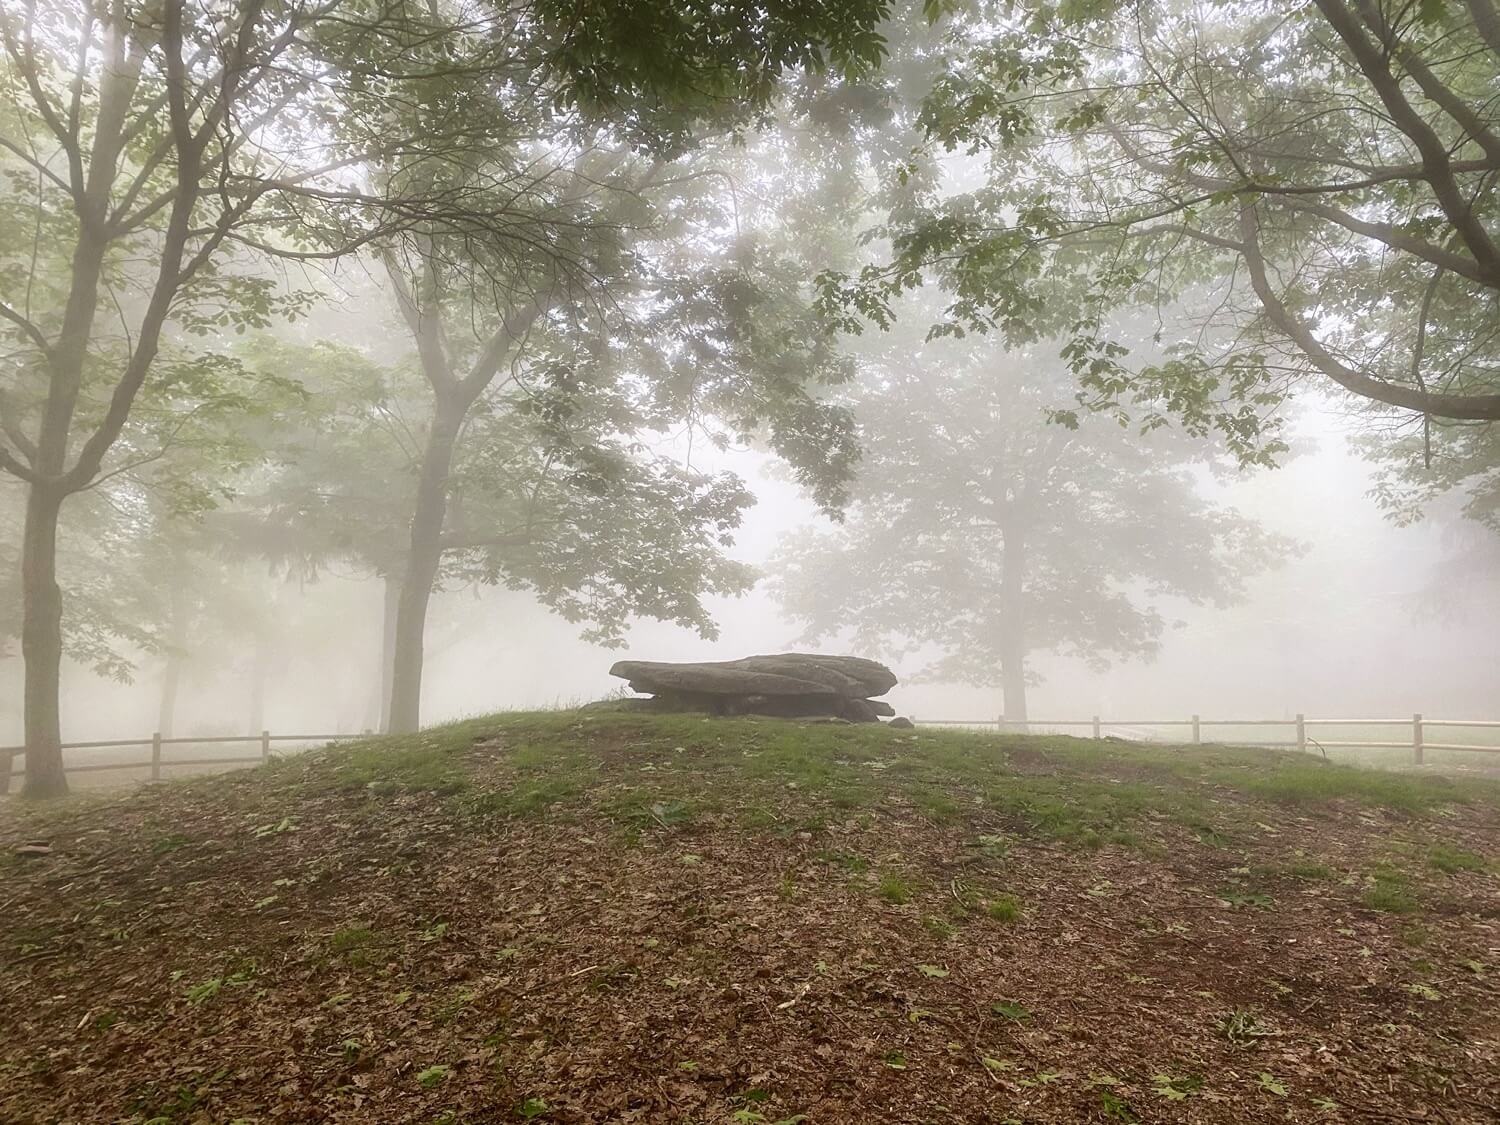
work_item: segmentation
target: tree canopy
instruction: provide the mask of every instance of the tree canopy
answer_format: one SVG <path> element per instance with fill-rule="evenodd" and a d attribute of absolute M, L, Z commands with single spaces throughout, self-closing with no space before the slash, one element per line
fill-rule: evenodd
<path fill-rule="evenodd" d="M 1280 405 L 1305 380 L 1440 423 L 1500 419 L 1500 193 L 1500 102 L 1494 97 L 1500 30 L 1492 0 L 1320 0 L 1298 5 L 1141 0 L 1129 4 L 1004 2 L 951 5 L 939 76 L 920 105 L 916 149 L 883 169 L 888 261 L 823 279 L 828 309 L 883 320 L 895 295 L 933 277 L 952 295 L 940 330 L 997 329 L 1015 344 L 1055 336 L 1078 382 L 1081 407 L 1131 413 L 1149 426 L 1171 417 L 1195 433 L 1217 430 L 1243 462 L 1271 462 L 1282 450 Z M 1166 357 L 1132 355 L 1119 330 L 1119 309 L 1160 308 Z"/>
<path fill-rule="evenodd" d="M 0 467 L 28 486 L 21 556 L 29 792 L 62 791 L 59 695 L 64 603 L 56 566 L 62 504 L 112 471 L 140 399 L 165 381 L 214 399 L 226 366 L 221 347 L 190 349 L 174 364 L 173 342 L 262 327 L 305 310 L 314 292 L 284 283 L 273 262 L 329 262 L 365 251 L 381 256 L 394 282 L 411 282 L 402 304 L 437 396 L 447 400 L 433 429 L 451 428 L 553 294 L 577 290 L 617 252 L 613 224 L 599 224 L 590 193 L 611 175 L 592 160 L 599 147 L 662 164 L 687 151 L 705 124 L 732 133 L 758 119 L 788 68 L 854 70 L 880 61 L 883 0 L 780 6 L 694 2 L 670 8 L 533 1 L 519 5 L 363 4 L 353 0 L 227 0 L 215 4 L 27 1 L 0 14 L 0 172 L 6 183 L 0 226 L 9 236 L 0 252 L 0 312 L 15 350 L 0 395 Z M 476 340 L 499 339 L 505 346 L 449 356 L 434 306 L 450 296 L 441 279 L 467 266 L 461 289 L 491 298 L 475 308 Z M 434 561 L 429 550 L 408 563 L 414 583 L 404 631 L 420 672 L 420 626 Z M 441 503 L 420 505 L 412 542 L 442 523 Z M 430 483 L 440 490 L 447 466 L 428 461 Z"/>
<path fill-rule="evenodd" d="M 775 588 L 787 613 L 804 624 L 808 641 L 846 634 L 870 650 L 913 651 L 931 656 L 924 673 L 940 681 L 1003 686 L 1007 719 L 1026 719 L 1026 685 L 1037 681 L 1033 656 L 1045 653 L 1080 659 L 1095 667 L 1155 654 L 1171 619 L 1162 599 L 1223 606 L 1241 596 L 1247 578 L 1284 556 L 1294 546 L 1206 496 L 1201 484 L 1218 458 L 1214 444 L 1168 429 L 1143 437 L 1105 417 L 1090 416 L 1073 429 L 1047 423 L 1047 412 L 1069 395 L 1070 373 L 1046 348 L 1008 351 L 991 339 L 980 346 L 939 342 L 891 347 L 874 360 L 852 397 L 866 455 L 845 524 L 830 531 L 806 530 L 789 541 L 778 563 Z"/>

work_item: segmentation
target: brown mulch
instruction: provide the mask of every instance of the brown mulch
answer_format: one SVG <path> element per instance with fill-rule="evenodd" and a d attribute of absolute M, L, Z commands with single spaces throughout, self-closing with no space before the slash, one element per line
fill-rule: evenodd
<path fill-rule="evenodd" d="M 587 802 L 536 819 L 460 818 L 440 795 L 297 790 L 287 773 L 160 789 L 48 816 L 49 856 L 9 858 L 43 823 L 15 812 L 0 822 L 0 1119 L 7 1123 L 552 1122 L 1500 1122 L 1500 878 L 1489 872 L 1419 873 L 1422 913 L 1403 917 L 1365 907 L 1366 874 L 1394 842 L 1444 840 L 1495 856 L 1500 824 L 1494 808 L 1458 807 L 1430 819 L 1333 804 L 1313 810 L 1255 809 L 1255 834 L 1218 847 L 1169 822 L 1151 826 L 1144 846 L 1081 850 L 1043 839 L 1018 839 L 1001 855 L 974 846 L 987 814 L 935 822 L 902 799 L 813 819 L 787 794 L 780 824 L 754 831 L 726 812 L 627 833 Z M 1297 856 L 1329 864 L 1340 878 L 1310 881 L 1276 873 Z M 1003 923 L 982 908 L 1004 892 L 1022 901 L 1022 917 Z M 909 902 L 890 901 L 878 888 L 890 872 L 913 888 Z M 639 768 L 622 757 L 604 772 Z"/>

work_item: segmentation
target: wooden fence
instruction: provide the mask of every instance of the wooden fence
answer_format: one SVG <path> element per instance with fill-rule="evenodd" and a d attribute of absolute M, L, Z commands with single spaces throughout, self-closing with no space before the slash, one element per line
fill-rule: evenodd
<path fill-rule="evenodd" d="M 1428 719 L 1417 713 L 1410 719 L 1367 719 L 1311 718 L 1298 714 L 1294 718 L 1250 720 L 1205 719 L 1195 714 L 1188 719 L 1107 720 L 1097 715 L 1087 719 L 1008 721 L 1002 717 L 984 720 L 916 720 L 918 726 L 946 726 L 1037 733 L 1086 727 L 1093 739 L 1105 738 L 1108 732 L 1189 728 L 1191 744 L 1203 743 L 1205 728 L 1268 728 L 1286 732 L 1290 737 L 1269 743 L 1305 751 L 1312 749 L 1403 749 L 1411 751 L 1413 764 L 1424 764 L 1426 751 L 1447 751 L 1500 754 L 1500 741 L 1462 743 L 1429 740 L 1429 731 L 1456 729 L 1495 731 L 1500 740 L 1500 720 Z M 202 767 L 259 764 L 271 759 L 273 743 L 327 743 L 363 735 L 275 735 L 263 730 L 259 735 L 164 738 L 158 732 L 145 739 L 92 741 L 63 744 L 63 750 L 108 750 L 150 747 L 150 759 L 90 762 L 65 766 L 68 774 L 123 770 L 148 770 L 150 781 L 160 781 L 164 767 Z M 1308 728 L 1400 728 L 1408 735 L 1401 740 L 1321 739 L 1309 736 Z M 180 758 L 165 756 L 164 748 L 187 745 L 255 745 L 254 755 Z M 9 793 L 24 746 L 0 747 L 0 794 Z M 1245 740 L 1229 738 L 1228 745 Z"/>
<path fill-rule="evenodd" d="M 1093 739 L 1102 739 L 1107 730 L 1132 730 L 1168 728 L 1190 728 L 1190 743 L 1204 743 L 1204 728 L 1269 728 L 1287 732 L 1291 737 L 1270 744 L 1293 747 L 1301 751 L 1319 748 L 1364 749 L 1410 749 L 1413 763 L 1423 765 L 1428 750 L 1500 754 L 1500 743 L 1432 741 L 1427 733 L 1435 728 L 1440 739 L 1444 729 L 1500 730 L 1500 720 L 1428 719 L 1418 712 L 1409 719 L 1373 719 L 1309 718 L 1301 713 L 1290 719 L 1235 720 L 1227 719 L 1205 719 L 1196 714 L 1186 719 L 1106 720 L 1097 715 L 1087 719 L 1008 721 L 1002 716 L 993 720 L 916 720 L 920 726 L 957 726 L 1037 733 L 1053 729 L 1088 728 Z M 1409 735 L 1401 740 L 1312 738 L 1308 728 L 1400 728 Z"/>
<path fill-rule="evenodd" d="M 65 772 L 71 774 L 121 770 L 149 770 L 150 781 L 160 781 L 164 767 L 236 766 L 262 763 L 271 760 L 272 743 L 323 743 L 363 736 L 346 734 L 324 735 L 274 735 L 266 730 L 257 735 L 165 738 L 158 732 L 144 739 L 89 741 L 62 744 L 62 750 L 108 750 L 150 747 L 149 760 L 106 761 L 69 765 L 65 763 Z M 257 747 L 254 755 L 176 758 L 165 755 L 164 748 L 185 745 L 251 745 Z M 0 794 L 9 793 L 13 774 L 19 776 L 15 766 L 26 750 L 23 746 L 0 747 Z"/>

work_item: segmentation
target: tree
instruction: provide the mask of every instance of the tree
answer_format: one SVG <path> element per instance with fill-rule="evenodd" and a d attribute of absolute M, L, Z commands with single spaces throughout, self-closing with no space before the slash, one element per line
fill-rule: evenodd
<path fill-rule="evenodd" d="M 446 509 L 434 589 L 480 584 L 527 590 L 566 619 L 587 624 L 586 637 L 617 644 L 630 616 L 651 616 L 715 635 L 703 595 L 743 593 L 753 581 L 750 570 L 724 555 L 742 511 L 754 498 L 731 474 L 705 474 L 648 449 L 629 432 L 642 421 L 614 383 L 555 386 L 508 379 L 488 391 L 467 413 L 445 483 Z M 324 343 L 311 348 L 278 347 L 255 362 L 301 371 L 310 394 L 271 449 L 269 471 L 215 522 L 237 552 L 256 555 L 305 577 L 341 562 L 382 578 L 386 593 L 379 698 L 388 702 L 394 658 L 395 612 L 423 452 L 420 418 L 428 407 L 422 377 L 409 366 L 383 367 L 351 349 Z M 555 357 L 532 352 L 519 375 L 535 367 L 551 372 Z"/>
<path fill-rule="evenodd" d="M 512 226 L 513 213 L 495 193 L 472 198 L 443 165 L 462 165 L 496 119 L 487 110 L 502 77 L 521 78 L 525 94 L 617 115 L 627 136 L 631 114 L 667 102 L 761 102 L 791 64 L 861 65 L 879 58 L 879 0 L 768 10 L 750 3 L 585 6 L 543 0 L 490 10 L 396 3 L 372 7 L 347 0 L 224 0 L 205 9 L 176 0 L 51 3 L 29 0 L 0 12 L 0 143 L 7 223 L 32 233 L 0 249 L 0 314 L 20 349 L 0 402 L 0 467 L 26 483 L 28 495 L 22 554 L 28 794 L 64 792 L 59 707 L 63 602 L 57 567 L 59 517 L 65 501 L 101 478 L 144 386 L 161 375 L 162 342 L 171 335 L 261 325 L 303 303 L 254 261 L 259 256 L 342 257 L 403 231 L 428 239 L 470 238 L 536 255 L 548 248 Z M 444 84 L 465 91 L 438 115 L 404 112 Z M 395 166 L 410 174 L 372 180 L 368 170 Z"/>
<path fill-rule="evenodd" d="M 477 107 L 465 85 L 434 83 L 414 113 L 436 121 L 488 113 L 498 120 L 463 161 L 442 170 L 439 190 L 509 211 L 513 225 L 502 238 L 483 238 L 466 229 L 417 230 L 377 244 L 380 259 L 431 393 L 396 606 L 389 727 L 406 732 L 419 724 L 426 610 L 450 543 L 472 541 L 473 533 L 453 526 L 449 510 L 460 443 L 491 433 L 509 450 L 535 442 L 491 487 L 505 494 L 527 484 L 528 467 L 544 463 L 572 483 L 574 507 L 586 499 L 577 484 L 610 501 L 614 516 L 593 522 L 587 543 L 570 543 L 564 529 L 588 525 L 553 503 L 551 524 L 524 521 L 529 543 L 540 543 L 535 527 L 552 527 L 546 579 L 489 556 L 489 572 L 532 587 L 570 619 L 592 614 L 613 638 L 626 608 L 708 629 L 692 585 L 734 590 L 744 579 L 697 549 L 705 529 L 722 540 L 745 503 L 738 486 L 668 469 L 668 461 L 628 455 L 637 435 L 683 425 L 731 435 L 763 434 L 826 504 L 833 503 L 854 456 L 840 412 L 822 406 L 806 388 L 844 377 L 832 335 L 803 300 L 804 277 L 739 229 L 738 203 L 722 189 L 744 121 L 768 107 L 772 87 L 743 78 L 737 53 L 711 53 L 686 84 L 671 79 L 648 97 L 628 84 L 612 88 L 602 118 L 518 76 L 514 94 Z M 395 184 L 436 179 L 426 160 L 393 164 L 382 174 Z M 600 560 L 630 546 L 637 574 L 623 582 L 622 556 L 601 568 Z M 654 541 L 652 579 L 638 551 Z M 681 557 L 663 553 L 669 528 Z M 621 94 L 632 99 L 621 137 Z M 584 549 L 607 552 L 580 568 Z M 518 428 L 508 416 L 531 414 Z M 703 82 L 720 93 L 703 99 Z"/>
<path fill-rule="evenodd" d="M 1105 417 L 1086 417 L 1075 430 L 1047 423 L 1046 412 L 1068 395 L 1069 372 L 1042 349 L 1010 353 L 993 344 L 892 346 L 870 369 L 853 397 L 865 456 L 845 524 L 834 531 L 804 531 L 788 541 L 776 565 L 775 590 L 787 613 L 805 625 L 810 642 L 848 630 L 862 646 L 914 649 L 934 645 L 942 653 L 924 673 L 939 680 L 1002 685 L 1006 720 L 1025 721 L 1031 656 L 1045 651 L 1083 659 L 1093 667 L 1155 653 L 1167 621 L 1156 599 L 1169 596 L 1220 606 L 1240 596 L 1245 579 L 1286 553 L 1291 545 L 1203 496 L 1196 479 L 1216 458 L 1211 444 L 1165 429 L 1144 438 Z"/>
<path fill-rule="evenodd" d="M 999 328 L 1015 344 L 1057 334 L 1086 407 L 1140 412 L 1148 425 L 1174 416 L 1196 434 L 1217 428 L 1243 462 L 1270 462 L 1280 450 L 1277 406 L 1306 378 L 1391 410 L 1450 420 L 1500 420 L 1500 192 L 1500 103 L 1494 96 L 1500 26 L 1493 0 L 1319 0 L 1299 5 L 1139 0 L 1122 13 L 1114 3 L 966 4 L 947 28 L 946 65 L 921 107 L 922 148 L 886 173 L 891 260 L 855 275 L 824 278 L 828 308 L 886 317 L 894 295 L 933 275 L 951 291 L 946 327 Z M 1144 305 L 1168 309 L 1184 295 L 1206 296 L 1162 334 L 1180 345 L 1164 358 L 1135 362 L 1117 331 L 1113 310 Z M 955 149 L 982 163 L 982 185 L 954 192 L 939 159 Z M 1197 335 L 1208 324 L 1234 329 L 1211 346 Z"/>

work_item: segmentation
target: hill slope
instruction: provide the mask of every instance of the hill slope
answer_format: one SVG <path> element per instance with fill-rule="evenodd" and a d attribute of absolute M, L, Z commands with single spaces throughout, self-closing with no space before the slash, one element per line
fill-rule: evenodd
<path fill-rule="evenodd" d="M 941 1122 L 1490 1120 L 1500 1097 L 1500 791 L 1436 778 L 1347 770 L 1292 755 L 762 721 L 577 712 L 492 718 L 316 753 L 227 777 L 187 781 L 123 797 L 0 812 L 0 1120 L 20 1122 Z M 15 845 L 50 839 L 52 855 L 22 859 Z"/>

